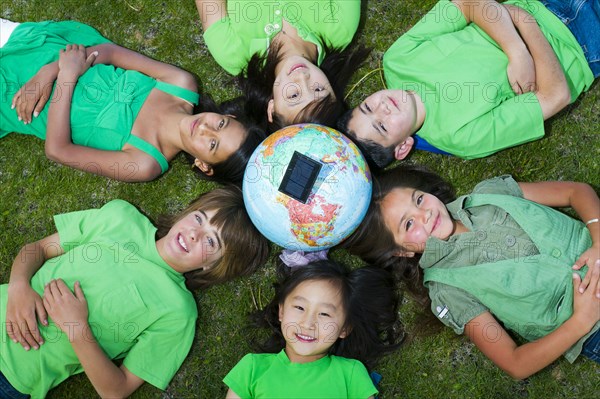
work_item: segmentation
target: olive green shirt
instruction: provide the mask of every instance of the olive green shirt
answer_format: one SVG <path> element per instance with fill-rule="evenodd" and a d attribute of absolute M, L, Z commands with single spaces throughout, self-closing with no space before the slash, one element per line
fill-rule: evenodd
<path fill-rule="evenodd" d="M 470 195 L 461 197 L 447 206 L 452 217 L 461 222 L 468 228 L 468 232 L 452 236 L 446 241 L 430 237 L 419 265 L 425 270 L 425 280 L 432 303 L 432 311 L 443 323 L 459 334 L 463 333 L 465 325 L 474 318 L 488 310 L 509 328 L 529 340 L 535 340 L 558 328 L 572 313 L 573 292 L 571 278 L 572 271 L 570 267 L 581 253 L 591 246 L 591 237 L 584 225 L 550 208 L 528 201 L 512 199 L 524 197 L 519 185 L 509 176 L 503 176 L 485 181 L 476 186 Z M 569 361 L 575 361 L 586 338 L 600 327 L 598 322 L 590 332 L 564 354 Z M 504 208 L 509 209 L 524 225 L 520 225 Z M 488 204 L 493 199 L 497 205 Z M 490 310 L 484 303 L 495 310 Z"/>

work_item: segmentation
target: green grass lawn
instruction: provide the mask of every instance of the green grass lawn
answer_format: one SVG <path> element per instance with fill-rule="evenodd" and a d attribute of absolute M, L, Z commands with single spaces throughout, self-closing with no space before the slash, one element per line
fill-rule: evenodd
<path fill-rule="evenodd" d="M 86 174 L 53 163 L 45 159 L 43 143 L 31 137 L 11 135 L 0 141 L 0 281 L 7 282 L 12 261 L 21 246 L 55 232 L 52 220 L 54 214 L 100 206 L 117 197 L 132 202 L 153 218 L 161 213 L 177 211 L 199 194 L 211 190 L 215 185 L 198 180 L 182 157 L 176 159 L 167 173 L 156 181 L 144 184 L 126 184 Z M 384 376 L 380 388 L 384 398 L 597 398 L 600 385 L 600 365 L 581 358 L 572 365 L 561 359 L 526 381 L 515 381 L 501 372 L 464 338 L 455 336 L 450 330 L 423 338 L 416 337 L 381 363 L 377 370 Z M 160 60 L 178 65 L 197 74 L 204 89 L 220 101 L 239 94 L 231 84 L 231 77 L 212 60 L 203 42 L 199 19 L 193 1 L 101 0 L 1 0 L 0 17 L 20 22 L 27 21 L 74 19 L 91 25 L 115 42 Z M 415 153 L 410 160 L 427 164 L 453 181 L 462 195 L 482 179 L 511 172 L 518 180 L 574 180 L 588 182 L 600 191 L 600 89 L 597 83 L 576 102 L 546 124 L 547 135 L 542 140 L 511 149 L 484 159 L 469 161 L 433 154 Z M 222 398 L 227 390 L 220 380 L 249 349 L 244 328 L 246 314 L 270 299 L 274 265 L 270 263 L 252 277 L 238 280 L 197 294 L 199 315 L 196 339 L 190 354 L 166 391 L 162 392 L 146 384 L 133 396 L 137 398 Z M 434 4 L 435 0 L 372 0 L 363 2 L 364 21 L 359 32 L 360 40 L 375 49 L 367 65 L 356 73 L 356 80 L 377 67 L 384 51 Z M 50 398 L 85 398 L 94 396 L 95 392 L 83 374 L 69 380 L 50 393 Z M 367 94 L 383 87 L 379 74 L 375 73 L 356 88 L 349 100 L 354 104 Z M 407 299 L 399 314 L 409 331 L 416 328 L 414 303 Z M 357 265 L 361 262 L 338 250 L 332 256 Z"/>

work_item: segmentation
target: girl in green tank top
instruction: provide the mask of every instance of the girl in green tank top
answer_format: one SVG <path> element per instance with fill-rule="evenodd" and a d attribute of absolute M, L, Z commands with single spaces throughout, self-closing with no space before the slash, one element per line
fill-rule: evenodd
<path fill-rule="evenodd" d="M 240 105 L 231 102 L 219 108 L 206 96 L 199 107 L 198 83 L 190 73 L 111 43 L 91 27 L 74 21 L 49 22 L 23 23 L 15 27 L 5 45 L 0 48 L 0 87 L 2 94 L 0 105 L 0 137 L 12 132 L 35 135 L 45 140 L 46 155 L 54 161 L 82 170 L 125 181 L 149 181 L 168 170 L 168 162 L 183 150 L 203 176 L 223 181 L 241 182 L 246 161 L 264 137 L 262 131 L 244 119 Z"/>
<path fill-rule="evenodd" d="M 600 296 L 600 201 L 595 191 L 587 184 L 571 182 L 516 183 L 509 175 L 481 182 L 471 194 L 454 199 L 454 189 L 439 176 L 418 166 L 402 166 L 384 172 L 378 179 L 370 208 L 361 226 L 344 244 L 349 250 L 369 262 L 385 267 L 397 268 L 415 294 L 428 297 L 434 315 L 458 334 L 466 334 L 482 352 L 502 369 L 515 378 L 525 378 L 544 368 L 563 354 L 571 363 L 580 353 L 599 362 Z M 583 223 L 557 211 L 551 207 L 572 207 Z M 519 346 L 506 332 L 505 328 L 515 332 L 529 342 Z"/>

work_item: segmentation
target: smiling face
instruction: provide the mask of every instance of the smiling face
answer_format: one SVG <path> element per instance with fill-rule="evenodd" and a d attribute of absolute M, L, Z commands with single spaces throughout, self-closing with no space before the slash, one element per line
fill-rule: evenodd
<path fill-rule="evenodd" d="M 267 110 L 269 121 L 273 122 L 273 114 L 277 114 L 280 118 L 290 124 L 296 117 L 307 105 L 316 100 L 323 99 L 328 96 L 336 97 L 324 72 L 315 65 L 306 59 L 300 56 L 295 55 L 286 58 L 277 65 L 276 70 L 276 77 L 273 89 L 273 99 L 269 102 Z"/>
<path fill-rule="evenodd" d="M 157 248 L 160 255 L 174 270 L 180 273 L 184 273 L 203 268 L 209 268 L 217 262 L 222 256 L 224 249 L 220 230 L 212 225 L 210 221 L 214 215 L 216 211 L 206 211 L 198 210 L 189 213 L 173 225 L 167 234 L 156 242 Z"/>
<path fill-rule="evenodd" d="M 242 124 L 236 120 L 233 116 L 206 112 L 195 115 L 191 115 L 182 119 L 180 123 L 180 134 L 184 150 L 196 158 L 195 164 L 204 172 L 210 175 L 212 174 L 212 169 L 211 165 L 217 164 L 226 160 L 239 149 L 246 138 L 248 133 Z"/>
<path fill-rule="evenodd" d="M 348 123 L 348 129 L 354 132 L 361 141 L 370 140 L 385 147 L 396 146 L 403 143 L 406 139 L 418 130 L 422 124 L 424 119 L 423 111 L 420 110 L 420 100 L 415 93 L 402 90 L 383 90 L 372 94 L 353 110 L 351 118 Z"/>
<path fill-rule="evenodd" d="M 346 316 L 341 299 L 339 289 L 329 281 L 321 280 L 309 280 L 301 283 L 287 296 L 283 304 L 279 305 L 279 318 L 281 322 L 281 327 L 286 343 L 286 353 L 291 362 L 298 363 L 305 363 L 317 360 L 325 356 L 330 347 L 340 338 L 344 338 L 347 334 L 344 327 Z"/>
<path fill-rule="evenodd" d="M 456 230 L 456 224 L 449 214 L 445 205 L 436 196 L 411 188 L 395 188 L 384 197 L 380 205 L 383 218 L 386 226 L 393 235 L 396 244 L 404 249 L 400 256 L 412 257 L 416 253 L 422 253 L 428 238 L 433 236 L 446 241 Z"/>

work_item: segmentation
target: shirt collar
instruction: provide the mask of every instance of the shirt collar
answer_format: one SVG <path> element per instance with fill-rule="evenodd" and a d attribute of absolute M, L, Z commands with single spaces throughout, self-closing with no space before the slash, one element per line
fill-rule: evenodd
<path fill-rule="evenodd" d="M 449 255 L 454 250 L 458 236 L 454 235 L 445 240 L 440 239 L 436 237 L 429 237 L 426 242 L 425 249 L 419 261 L 419 266 L 424 269 L 434 266 L 442 259 Z M 473 225 L 469 217 L 469 213 L 465 209 L 465 205 L 469 197 L 467 194 L 458 198 L 454 201 L 450 202 L 446 206 L 452 218 L 459 221 L 470 230 L 473 231 Z"/>

